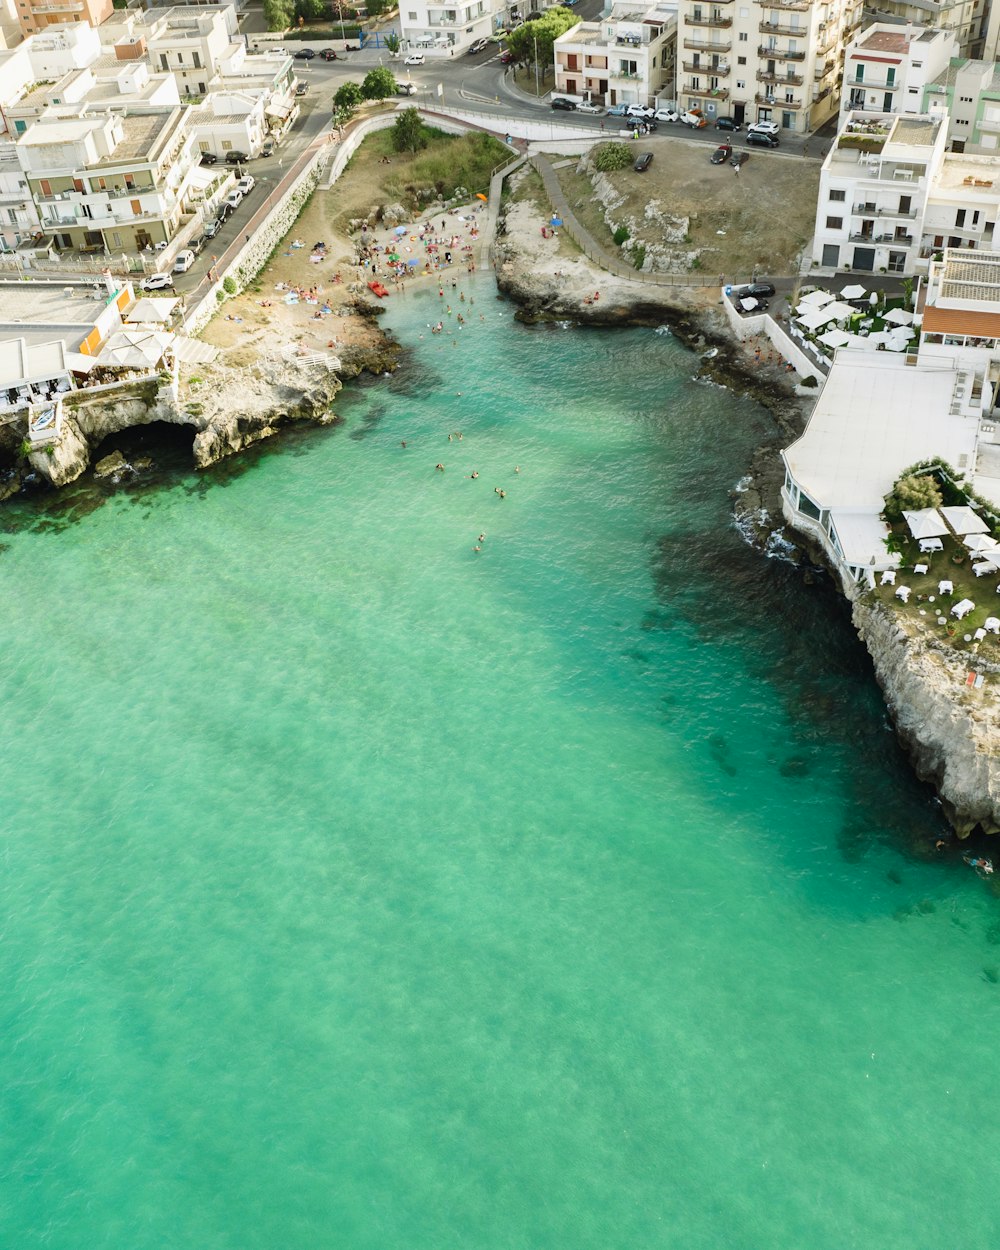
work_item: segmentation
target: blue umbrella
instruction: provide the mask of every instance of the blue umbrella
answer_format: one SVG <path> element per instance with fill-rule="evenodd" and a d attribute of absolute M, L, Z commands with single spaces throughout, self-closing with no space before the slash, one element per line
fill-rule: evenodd
<path fill-rule="evenodd" d="M 398 236 L 405 235 L 407 232 L 407 227 L 403 226 L 399 226 L 395 228 L 394 233 Z"/>

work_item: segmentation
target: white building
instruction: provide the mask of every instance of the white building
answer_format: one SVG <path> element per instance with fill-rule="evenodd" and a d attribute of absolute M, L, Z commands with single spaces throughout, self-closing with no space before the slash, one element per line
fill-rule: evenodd
<path fill-rule="evenodd" d="M 960 55 L 971 57 L 989 57 L 994 54 L 986 50 L 990 44 L 997 14 L 1000 9 L 984 0 L 877 0 L 868 6 L 870 13 L 879 23 L 918 30 L 925 27 L 952 32 L 958 45 Z"/>
<path fill-rule="evenodd" d="M 789 131 L 808 133 L 837 112 L 843 45 L 861 25 L 863 0 L 792 0 L 739 4 L 734 0 L 682 0 L 678 15 L 678 47 L 677 100 L 683 108 L 699 108 L 710 118 L 729 114 L 739 123 L 770 119 Z"/>
<path fill-rule="evenodd" d="M 465 50 L 475 40 L 489 36 L 507 21 L 508 5 L 502 0 L 454 0 L 450 4 L 438 0 L 402 0 L 399 10 L 400 36 L 407 46 L 433 56 L 447 57 Z"/>
<path fill-rule="evenodd" d="M 630 3 L 619 0 L 599 22 L 583 22 L 557 38 L 554 43 L 555 89 L 558 94 L 593 100 L 606 105 L 629 104 L 650 105 L 664 95 L 673 101 L 677 20 L 677 3 Z"/>
<path fill-rule="evenodd" d="M 878 116 L 851 112 L 831 148 L 821 170 L 813 254 L 814 261 L 824 267 L 849 268 L 862 272 L 913 273 L 917 266 L 927 200 L 933 176 L 943 161 L 946 129 L 940 117 Z"/>
<path fill-rule="evenodd" d="M 803 435 L 781 453 L 786 471 L 782 494 L 783 513 L 790 524 L 819 543 L 840 575 L 846 592 L 882 569 L 896 567 L 899 557 L 886 550 L 887 524 L 880 518 L 885 498 L 905 469 L 917 462 L 940 457 L 962 472 L 974 469 L 984 398 L 973 393 L 972 374 L 954 360 L 940 359 L 913 364 L 892 353 L 838 353 Z"/>
<path fill-rule="evenodd" d="M 851 112 L 873 112 L 885 116 L 901 113 L 919 114 L 924 112 L 923 95 L 925 87 L 946 69 L 952 57 L 957 56 L 957 43 L 953 32 L 934 29 L 917 30 L 885 24 L 875 24 L 866 29 L 846 46 L 844 56 L 844 71 L 840 106 L 842 115 Z"/>

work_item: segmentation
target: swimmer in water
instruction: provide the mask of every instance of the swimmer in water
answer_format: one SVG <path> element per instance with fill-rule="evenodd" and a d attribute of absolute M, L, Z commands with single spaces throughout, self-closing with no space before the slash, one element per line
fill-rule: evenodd
<path fill-rule="evenodd" d="M 481 551 L 481 546 L 477 544 L 473 548 L 474 552 L 478 552 L 477 553 Z"/>
<path fill-rule="evenodd" d="M 445 466 L 441 463 L 437 463 L 435 467 L 436 471 L 444 471 Z"/>
<path fill-rule="evenodd" d="M 478 542 L 481 543 L 485 541 L 486 535 L 485 533 L 481 533 L 478 538 Z"/>
<path fill-rule="evenodd" d="M 521 466 L 517 465 L 513 468 L 515 473 L 519 473 L 520 471 L 520 467 Z"/>
<path fill-rule="evenodd" d="M 405 448 L 407 447 L 407 443 L 405 440 L 401 440 L 401 447 Z"/>

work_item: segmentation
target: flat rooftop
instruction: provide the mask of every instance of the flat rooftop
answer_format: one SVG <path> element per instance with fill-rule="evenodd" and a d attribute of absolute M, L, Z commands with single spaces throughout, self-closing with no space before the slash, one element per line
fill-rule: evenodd
<path fill-rule="evenodd" d="M 926 117 L 922 118 L 906 117 L 899 117 L 890 136 L 889 143 L 915 147 L 932 147 L 935 141 L 941 124 L 940 119 Z"/>
<path fill-rule="evenodd" d="M 124 135 L 112 154 L 98 162 L 99 165 L 118 164 L 125 160 L 142 159 L 156 160 L 152 150 L 155 143 L 174 117 L 173 110 L 153 113 L 129 115 L 123 115 Z"/>
<path fill-rule="evenodd" d="M 1000 253 L 977 253 L 947 249 L 940 273 L 940 284 L 937 294 L 939 298 L 994 304 L 1000 303 Z"/>
<path fill-rule="evenodd" d="M 91 326 L 109 299 L 103 282 L 94 282 L 100 286 L 100 299 L 92 289 L 80 286 L 41 285 L 36 283 L 0 282 L 0 302 L 6 314 L 0 324 L 0 338 L 23 335 L 33 326 Z M 15 319 L 9 315 L 16 307 L 18 315 Z"/>
<path fill-rule="evenodd" d="M 908 52 L 911 43 L 910 36 L 904 31 L 895 32 L 877 31 L 868 36 L 864 41 L 858 45 L 858 50 L 904 54 Z"/>

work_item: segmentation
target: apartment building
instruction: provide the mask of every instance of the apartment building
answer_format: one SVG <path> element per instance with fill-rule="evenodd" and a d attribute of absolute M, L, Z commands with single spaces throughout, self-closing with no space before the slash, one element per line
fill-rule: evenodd
<path fill-rule="evenodd" d="M 677 28 L 677 3 L 666 3 L 655 5 L 619 2 L 613 5 L 609 13 L 598 22 L 582 22 L 554 41 L 555 89 L 557 93 L 597 102 L 606 105 L 654 103 L 664 94 L 673 100 L 674 93 Z"/>
<path fill-rule="evenodd" d="M 181 226 L 183 215 L 191 209 L 189 202 L 197 155 L 187 108 L 179 107 L 138 112 L 106 112 L 69 117 L 44 115 L 30 126 L 15 146 L 45 232 L 53 236 L 57 249 L 118 253 L 139 251 L 169 242 Z"/>
<path fill-rule="evenodd" d="M 842 115 L 852 112 L 871 112 L 886 116 L 898 113 L 920 114 L 927 111 L 923 104 L 925 88 L 941 74 L 958 53 L 954 32 L 932 29 L 917 30 L 885 24 L 876 24 L 868 27 L 845 47 L 844 70 L 840 106 Z"/>
<path fill-rule="evenodd" d="M 678 54 L 677 99 L 684 108 L 699 108 L 710 118 L 728 114 L 742 124 L 767 119 L 790 131 L 807 134 L 837 112 L 843 46 L 861 25 L 863 0 L 754 0 L 753 4 L 732 0 L 681 0 L 678 16 Z"/>
<path fill-rule="evenodd" d="M 987 0 L 887 0 L 878 0 L 865 6 L 865 25 L 873 23 L 918 29 L 931 28 L 953 33 L 960 56 L 989 58 L 992 54 L 986 50 L 992 40 L 995 46 L 995 36 L 991 33 L 997 17 L 997 7 Z"/>
<path fill-rule="evenodd" d="M 406 45 L 432 55 L 447 57 L 466 50 L 475 40 L 489 36 L 508 22 L 510 5 L 502 0 L 415 0 L 401 0 L 399 8 L 400 34 Z"/>
<path fill-rule="evenodd" d="M 98 27 L 110 17 L 114 10 L 113 0 L 16 0 L 16 11 L 22 34 L 26 36 L 45 31 L 47 27 L 73 21 L 83 22 L 94 28 Z"/>
<path fill-rule="evenodd" d="M 923 89 L 924 112 L 946 115 L 949 147 L 955 152 L 986 153 L 996 152 L 1000 135 L 1000 66 L 993 62 L 956 58 Z"/>
<path fill-rule="evenodd" d="M 932 180 L 944 157 L 946 128 L 939 116 L 876 116 L 864 113 L 850 113 L 830 150 L 821 170 L 813 258 L 816 263 L 828 267 L 850 268 L 863 272 L 911 273 L 916 270 L 928 197 Z"/>

